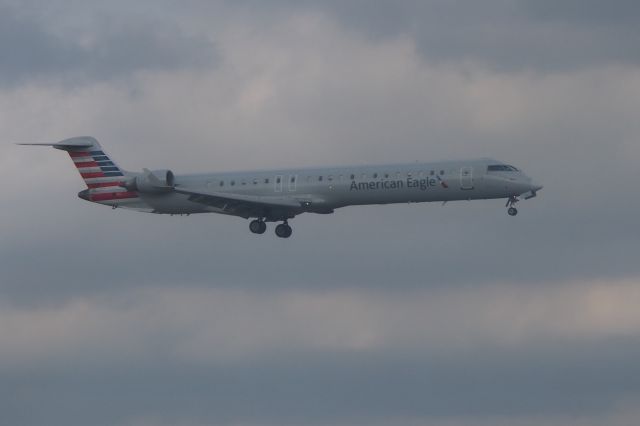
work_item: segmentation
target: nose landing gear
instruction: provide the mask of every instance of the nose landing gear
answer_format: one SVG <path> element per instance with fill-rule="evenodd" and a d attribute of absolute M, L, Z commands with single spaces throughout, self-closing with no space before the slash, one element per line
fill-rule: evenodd
<path fill-rule="evenodd" d="M 511 196 L 507 201 L 506 206 L 508 209 L 507 211 L 509 216 L 516 216 L 518 212 L 518 211 L 515 206 L 515 204 L 520 200 L 515 196 Z"/>

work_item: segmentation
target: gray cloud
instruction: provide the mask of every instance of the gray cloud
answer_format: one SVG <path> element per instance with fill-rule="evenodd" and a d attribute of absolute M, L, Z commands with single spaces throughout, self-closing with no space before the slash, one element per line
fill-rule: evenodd
<path fill-rule="evenodd" d="M 363 0 L 317 2 L 313 1 L 297 2 L 284 0 L 280 2 L 285 11 L 305 9 L 327 13 L 341 21 L 345 28 L 361 32 L 374 40 L 391 37 L 408 36 L 414 39 L 418 49 L 429 61 L 449 63 L 472 61 L 503 72 L 516 72 L 527 70 L 546 72 L 617 63 L 634 65 L 640 63 L 640 54 L 636 48 L 640 39 L 640 31 L 637 25 L 638 5 L 630 0 L 620 0 L 604 3 L 596 1 L 577 1 L 494 0 L 482 3 L 471 1 L 452 2 L 444 0 L 422 1 L 415 0 L 370 2 Z M 255 8 L 257 2 L 249 1 Z"/>
<path fill-rule="evenodd" d="M 214 418 L 216 424 L 307 424 L 312 425 L 381 423 L 403 418 L 416 419 L 397 424 L 429 423 L 452 416 L 465 419 L 462 424 L 474 425 L 489 417 L 505 417 L 514 422 L 532 416 L 544 424 L 555 416 L 576 419 L 614 410 L 617 400 L 627 392 L 637 393 L 639 389 L 637 364 L 638 348 L 610 340 L 609 345 L 574 345 L 569 352 L 560 347 L 530 352 L 488 352 L 469 359 L 446 360 L 429 358 L 417 359 L 401 354 L 385 357 L 365 355 L 339 356 L 330 353 L 296 354 L 294 362 L 288 357 L 280 362 L 261 362 L 221 368 L 197 367 L 150 361 L 150 365 L 133 369 L 95 370 L 70 369 L 22 374 L 2 374 L 2 407 L 5 418 L 14 419 L 13 424 L 135 424 L 133 419 L 158 419 L 151 424 L 208 424 Z M 618 385 L 625 382 L 624 391 Z M 616 367 L 602 368 L 603 364 Z"/>
<path fill-rule="evenodd" d="M 0 7 L 0 54 L 3 58 L 0 64 L 0 85 L 7 86 L 26 83 L 35 80 L 61 82 L 72 85 L 100 80 L 107 80 L 125 77 L 139 71 L 158 71 L 211 66 L 218 60 L 215 46 L 205 38 L 184 34 L 176 25 L 164 25 L 142 22 L 132 23 L 110 20 L 102 25 L 84 33 L 71 32 L 63 36 L 35 20 L 15 13 L 14 7 Z"/>
<path fill-rule="evenodd" d="M 544 424 L 551 418 L 587 418 L 614 411 L 619 401 L 640 391 L 636 360 L 640 350 L 635 327 L 640 319 L 635 309 L 638 294 L 632 283 L 609 287 L 605 284 L 587 285 L 586 290 L 601 298 L 586 297 L 578 285 L 512 291 L 505 285 L 467 291 L 368 292 L 271 291 L 159 290 L 152 286 L 141 292 L 115 292 L 116 296 L 79 299 L 57 308 L 3 309 L 0 317 L 5 325 L 0 335 L 5 353 L 0 361 L 0 405 L 5 416 L 21 424 L 49 423 L 135 424 L 132 419 L 161 419 L 149 423 L 215 424 L 362 424 L 395 421 L 400 424 L 428 423 L 457 416 L 472 425 L 494 417 L 517 419 L 536 418 Z M 629 300 L 614 312 L 600 309 L 623 299 Z M 421 327 L 406 327 L 414 320 Z M 378 336 L 361 338 L 371 331 Z"/>
<path fill-rule="evenodd" d="M 637 2 L 630 0 L 615 0 L 605 4 L 596 0 L 563 0 L 557 1 L 543 0 L 539 1 L 531 0 L 525 0 L 521 2 L 525 9 L 532 16 L 537 17 L 543 20 L 560 21 L 618 27 L 626 25 L 636 26 L 635 24 L 640 16 L 640 7 Z"/>

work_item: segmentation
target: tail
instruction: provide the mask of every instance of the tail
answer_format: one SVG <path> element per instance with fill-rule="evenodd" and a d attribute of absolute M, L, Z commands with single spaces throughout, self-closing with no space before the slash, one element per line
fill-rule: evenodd
<path fill-rule="evenodd" d="M 105 153 L 96 139 L 88 136 L 66 139 L 57 143 L 23 143 L 18 145 L 25 145 L 48 146 L 68 152 L 79 173 L 88 188 L 77 195 L 88 201 L 100 202 L 104 204 L 115 205 L 115 201 L 138 198 L 138 193 L 127 190 L 122 187 L 127 172 L 122 169 Z"/>

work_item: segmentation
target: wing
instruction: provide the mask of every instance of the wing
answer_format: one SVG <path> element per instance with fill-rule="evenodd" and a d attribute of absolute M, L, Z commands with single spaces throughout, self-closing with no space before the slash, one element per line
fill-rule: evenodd
<path fill-rule="evenodd" d="M 293 217 L 297 214 L 302 212 L 305 202 L 294 199 L 290 197 L 280 196 L 270 196 L 248 195 L 210 191 L 194 190 L 176 187 L 173 191 L 183 194 L 188 195 L 190 201 L 202 204 L 220 209 L 222 212 L 247 218 L 252 217 L 263 217 L 272 220 L 282 220 Z"/>

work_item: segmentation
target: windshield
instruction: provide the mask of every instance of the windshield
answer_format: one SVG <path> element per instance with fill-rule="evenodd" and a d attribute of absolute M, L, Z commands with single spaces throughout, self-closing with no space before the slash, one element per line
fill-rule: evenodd
<path fill-rule="evenodd" d="M 497 171 L 516 172 L 520 171 L 518 169 L 512 166 L 508 165 L 489 165 L 487 169 L 488 172 Z"/>

